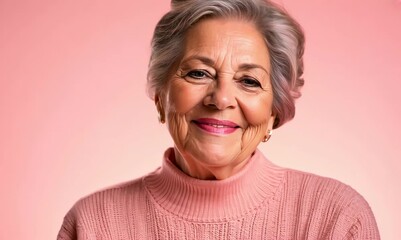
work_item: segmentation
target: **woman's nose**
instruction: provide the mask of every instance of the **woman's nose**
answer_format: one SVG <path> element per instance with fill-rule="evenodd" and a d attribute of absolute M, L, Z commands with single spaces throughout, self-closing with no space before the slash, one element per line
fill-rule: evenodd
<path fill-rule="evenodd" d="M 204 105 L 208 107 L 214 108 L 219 110 L 223 110 L 229 108 L 235 108 L 237 105 L 237 100 L 235 94 L 235 87 L 232 85 L 234 84 L 233 80 L 232 80 L 224 82 L 220 81 L 216 83 L 211 86 L 211 90 L 209 91 L 207 96 L 204 99 Z"/>

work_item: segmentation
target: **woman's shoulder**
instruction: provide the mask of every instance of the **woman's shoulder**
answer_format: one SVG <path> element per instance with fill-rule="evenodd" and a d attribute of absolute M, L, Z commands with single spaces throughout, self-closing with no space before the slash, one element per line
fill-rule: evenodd
<path fill-rule="evenodd" d="M 131 206 L 134 204 L 139 204 L 144 196 L 143 177 L 141 177 L 136 179 L 115 184 L 96 191 L 85 196 L 76 201 L 72 208 L 70 209 L 69 214 L 78 219 L 82 215 L 86 216 L 91 215 L 95 218 L 100 214 L 121 212 L 125 211 L 127 206 Z M 126 204 L 129 200 L 132 204 Z"/>
<path fill-rule="evenodd" d="M 346 209 L 354 209 L 352 212 L 365 211 L 365 210 L 370 211 L 369 205 L 363 196 L 351 186 L 336 179 L 319 175 L 317 174 L 279 166 L 267 159 L 267 161 L 271 167 L 271 169 L 276 169 L 269 174 L 276 175 L 279 171 L 282 180 L 274 198 L 278 201 L 284 201 L 283 199 L 287 200 L 281 204 L 292 204 L 292 206 L 299 206 L 306 210 L 307 206 L 315 207 L 318 205 L 320 209 L 326 207 L 331 209 L 335 208 L 342 211 Z"/>
<path fill-rule="evenodd" d="M 313 216 L 315 220 L 323 221 L 323 219 L 330 219 L 335 223 L 335 228 L 347 228 L 348 234 L 357 234 L 365 236 L 374 236 L 378 237 L 377 227 L 373 213 L 368 203 L 362 195 L 350 186 L 340 181 L 335 179 L 301 171 L 290 169 L 286 169 L 286 180 L 282 192 L 286 199 L 293 199 L 291 204 L 297 206 L 300 214 L 304 216 L 308 215 Z M 364 231 L 360 232 L 363 227 Z"/>
<path fill-rule="evenodd" d="M 101 229 L 104 224 L 111 226 L 124 223 L 124 219 L 127 212 L 134 213 L 145 206 L 145 198 L 143 192 L 144 190 L 142 182 L 144 177 L 125 182 L 102 189 L 83 197 L 78 200 L 68 212 L 64 218 L 62 226 L 59 232 L 58 239 L 76 239 L 76 236 L 80 233 L 85 235 L 77 239 L 83 239 L 97 229 Z M 136 218 L 142 220 L 140 214 L 135 214 Z"/>
<path fill-rule="evenodd" d="M 75 203 L 74 208 L 80 208 L 89 206 L 96 207 L 101 207 L 105 206 L 109 207 L 113 205 L 118 204 L 122 201 L 124 201 L 128 198 L 132 199 L 136 196 L 140 196 L 142 191 L 144 191 L 142 181 L 143 183 L 143 177 L 142 177 L 128 181 L 123 182 L 106 187 L 89 194 L 81 198 Z"/>
<path fill-rule="evenodd" d="M 347 206 L 355 202 L 367 204 L 363 196 L 352 187 L 336 179 L 331 178 L 322 176 L 315 174 L 292 169 L 286 169 L 286 188 L 291 189 L 291 191 L 296 192 L 302 196 L 302 194 L 306 197 L 312 197 L 316 200 L 326 200 L 329 202 L 337 201 L 337 202 Z"/>
<path fill-rule="evenodd" d="M 321 191 L 340 191 L 347 190 L 356 192 L 352 187 L 336 179 L 319 175 L 318 174 L 287 168 L 285 168 L 286 176 L 286 183 L 294 187 L 300 187 L 310 189 L 315 189 Z"/>
<path fill-rule="evenodd" d="M 327 214 L 335 214 L 347 222 L 374 221 L 373 213 L 368 203 L 360 193 L 347 184 L 335 179 L 301 171 L 291 169 L 287 169 L 286 180 L 286 193 L 292 196 L 297 196 L 298 200 L 303 207 L 307 206 Z"/>

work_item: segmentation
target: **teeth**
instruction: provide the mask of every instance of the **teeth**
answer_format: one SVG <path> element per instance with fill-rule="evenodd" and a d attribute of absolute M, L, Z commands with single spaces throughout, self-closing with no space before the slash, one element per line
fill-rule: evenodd
<path fill-rule="evenodd" d="M 208 125 L 215 127 L 216 128 L 223 128 L 226 126 L 221 125 L 211 124 Z"/>

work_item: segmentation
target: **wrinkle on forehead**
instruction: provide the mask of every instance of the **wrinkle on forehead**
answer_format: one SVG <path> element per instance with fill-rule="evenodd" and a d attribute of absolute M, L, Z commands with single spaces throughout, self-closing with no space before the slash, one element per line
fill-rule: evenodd
<path fill-rule="evenodd" d="M 238 66 L 244 63 L 247 64 L 258 64 L 264 67 L 267 72 L 270 72 L 270 64 L 268 51 L 263 37 L 258 31 L 254 25 L 248 22 L 234 19 L 207 19 L 201 21 L 188 30 L 185 40 L 184 53 L 182 61 L 185 61 L 195 56 L 205 56 L 213 60 L 214 64 L 211 66 L 222 67 L 226 67 L 232 70 L 233 66 Z M 221 28 L 221 31 L 208 31 L 206 22 L 215 24 L 217 28 Z M 255 45 L 264 46 L 256 51 L 254 47 Z"/>

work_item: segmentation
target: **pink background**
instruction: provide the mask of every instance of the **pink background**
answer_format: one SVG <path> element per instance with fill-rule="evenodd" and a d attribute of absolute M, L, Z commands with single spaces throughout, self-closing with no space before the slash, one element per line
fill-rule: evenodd
<path fill-rule="evenodd" d="M 101 188 L 144 175 L 159 166 L 164 149 L 173 143 L 164 127 L 158 124 L 155 106 L 145 95 L 145 82 L 151 34 L 156 22 L 169 7 L 169 1 L 116 1 L 0 0 L 0 239 L 55 239 L 65 213 L 81 197 Z M 296 119 L 276 131 L 268 143 L 260 145 L 260 149 L 277 164 L 336 178 L 354 187 L 368 200 L 375 214 L 383 239 L 395 239 L 401 235 L 401 189 L 400 184 L 401 160 L 400 128 L 401 116 L 401 2 L 396 0 L 343 0 L 329 1 L 307 0 L 280 0 L 282 4 L 297 18 L 305 29 L 307 40 L 305 60 L 306 69 L 304 95 L 298 102 Z"/>

